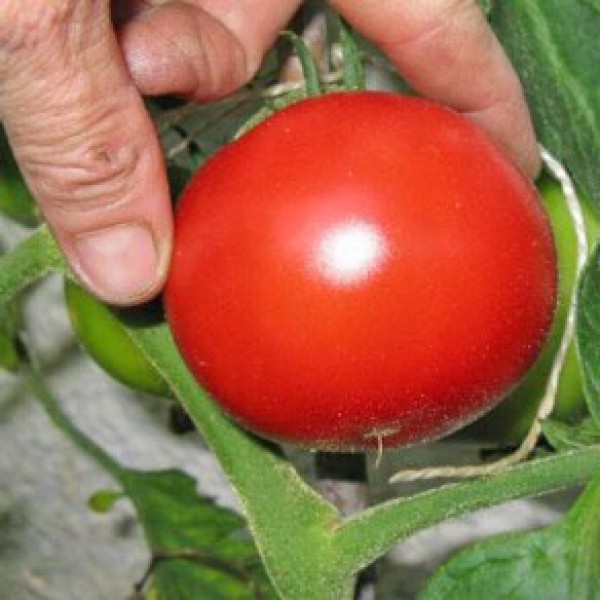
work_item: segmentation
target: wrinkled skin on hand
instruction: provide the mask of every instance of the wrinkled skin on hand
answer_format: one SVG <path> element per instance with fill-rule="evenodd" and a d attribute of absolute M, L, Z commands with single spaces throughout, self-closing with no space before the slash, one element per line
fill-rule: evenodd
<path fill-rule="evenodd" d="M 103 300 L 120 305 L 136 304 L 150 298 L 161 289 L 168 269 L 171 249 L 172 219 L 163 159 L 156 135 L 141 95 L 171 94 L 203 101 L 226 95 L 251 79 L 266 51 L 300 5 L 299 0 L 113 0 L 4 0 L 0 18 L 0 115 L 26 181 L 79 280 Z M 535 139 L 519 81 L 475 0 L 371 1 L 336 0 L 331 2 L 354 27 L 384 50 L 418 92 L 461 111 L 487 132 L 526 173 L 533 176 L 539 168 Z"/>

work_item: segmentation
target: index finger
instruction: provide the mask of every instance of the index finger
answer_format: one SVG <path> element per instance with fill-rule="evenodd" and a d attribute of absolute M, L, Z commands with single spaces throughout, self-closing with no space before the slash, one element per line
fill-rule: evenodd
<path fill-rule="evenodd" d="M 502 47 L 489 26 L 476 0 L 384 0 L 364 2 L 349 0 L 331 0 L 341 13 L 359 30 L 385 52 L 410 84 L 423 95 L 447 105 L 461 112 L 485 131 L 525 173 L 532 177 L 539 171 L 540 161 L 535 135 L 520 82 Z"/>

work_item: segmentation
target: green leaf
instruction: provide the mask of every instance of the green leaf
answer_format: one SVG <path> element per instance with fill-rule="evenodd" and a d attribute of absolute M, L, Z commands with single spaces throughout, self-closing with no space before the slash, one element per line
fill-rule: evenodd
<path fill-rule="evenodd" d="M 127 469 L 119 476 L 126 494 L 133 502 L 155 560 L 153 586 L 160 600 L 185 600 L 231 599 L 275 597 L 243 519 L 231 511 L 218 506 L 211 500 L 198 495 L 194 479 L 180 471 L 141 472 Z"/>
<path fill-rule="evenodd" d="M 20 298 L 13 297 L 0 305 L 0 369 L 16 372 L 21 364 L 21 354 L 18 337 L 18 334 L 22 326 L 22 319 Z M 1 248 L 0 250 L 0 257 L 3 253 Z"/>
<path fill-rule="evenodd" d="M 39 222 L 39 213 L 34 200 L 25 183 L 8 142 L 4 129 L 0 125 L 0 213 L 25 226 L 36 226 Z"/>
<path fill-rule="evenodd" d="M 100 490 L 91 495 L 88 501 L 88 506 L 94 511 L 100 513 L 106 513 L 110 511 L 118 500 L 124 497 L 124 493 L 108 490 Z"/>
<path fill-rule="evenodd" d="M 152 576 L 153 592 L 162 600 L 194 600 L 266 597 L 274 597 L 252 540 L 246 528 L 244 520 L 233 512 L 215 505 L 212 501 L 197 494 L 195 481 L 188 475 L 176 470 L 146 472 L 125 468 L 75 426 L 48 388 L 42 376 L 33 369 L 30 380 L 34 393 L 55 425 L 82 451 L 104 468 L 122 487 L 122 492 L 100 491 L 90 497 L 89 505 L 100 513 L 110 510 L 117 499 L 127 496 L 134 504 L 151 552 L 151 562 L 148 574 Z"/>
<path fill-rule="evenodd" d="M 518 71 L 523 82 L 537 132 L 541 142 L 568 167 L 579 185 L 600 209 L 600 153 L 598 149 L 600 142 L 600 53 L 600 0 L 503 0 L 494 3 L 491 19 L 492 24 Z"/>
<path fill-rule="evenodd" d="M 21 362 L 21 357 L 17 335 L 21 325 L 21 316 L 20 305 L 18 298 L 14 298 L 3 305 L 0 305 L 0 368 L 16 372 Z"/>
<path fill-rule="evenodd" d="M 600 445 L 600 429 L 592 419 L 588 418 L 578 425 L 570 425 L 557 420 L 548 420 L 543 423 L 543 432 L 547 440 L 556 451 L 560 452 L 595 445 Z"/>
<path fill-rule="evenodd" d="M 567 516 L 558 524 L 535 532 L 504 534 L 474 545 L 460 553 L 437 571 L 422 596 L 422 600 L 478 600 L 485 597 L 536 600 L 540 598 L 561 600 L 566 598 L 589 599 L 600 597 L 600 477 L 596 477 Z"/>
<path fill-rule="evenodd" d="M 11 299 L 6 303 L 0 306 L 0 332 L 1 332 L 12 338 L 16 335 L 21 328 L 22 324 L 22 317 L 20 304 L 17 297 Z"/>
<path fill-rule="evenodd" d="M 55 271 L 66 271 L 65 262 L 48 229 L 44 226 L 40 228 L 32 235 L 8 253 L 0 257 L 0 306 L 14 298 L 29 285 L 37 281 L 44 276 Z"/>
<path fill-rule="evenodd" d="M 8 371 L 16 372 L 20 364 L 20 356 L 14 340 L 10 337 L 1 331 L 0 332 L 0 369 L 4 369 Z"/>
<path fill-rule="evenodd" d="M 578 290 L 578 302 L 576 332 L 576 342 L 583 372 L 584 392 L 589 410 L 597 425 L 600 425 L 600 243 L 595 249 L 588 261 L 580 282 Z"/>
<path fill-rule="evenodd" d="M 479 4 L 481 9 L 487 17 L 491 12 L 493 7 L 494 1 L 495 0 L 479 0 Z"/>

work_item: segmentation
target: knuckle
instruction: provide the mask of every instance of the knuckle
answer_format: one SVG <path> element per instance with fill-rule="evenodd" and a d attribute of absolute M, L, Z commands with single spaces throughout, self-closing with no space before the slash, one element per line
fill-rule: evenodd
<path fill-rule="evenodd" d="M 160 2 L 156 1 L 158 5 L 155 10 L 149 11 L 146 18 L 134 20 L 123 29 L 119 40 L 131 75 L 139 88 L 148 95 L 174 94 L 199 100 L 209 100 L 231 93 L 249 80 L 261 62 L 262 56 L 258 56 L 258 52 L 246 48 L 237 35 L 219 20 L 192 2 Z M 172 31 L 178 31 L 176 36 L 164 34 Z"/>
<path fill-rule="evenodd" d="M 251 78 L 253 69 L 248 66 L 246 54 L 240 43 L 235 39 L 229 44 L 228 51 L 228 69 L 222 69 L 222 55 L 220 51 L 220 44 L 216 41 L 204 51 L 204 60 L 205 74 L 203 86 L 210 96 L 218 96 L 232 91 L 244 84 Z"/>
<path fill-rule="evenodd" d="M 258 65 L 253 64 L 258 61 L 251 60 L 240 40 L 227 29 L 219 24 L 213 22 L 211 27 L 200 27 L 197 34 L 202 41 L 194 61 L 194 69 L 196 73 L 196 84 L 193 96 L 199 98 L 209 98 L 221 96 L 234 90 L 249 81 Z M 223 68 L 223 56 L 227 56 L 227 68 Z"/>

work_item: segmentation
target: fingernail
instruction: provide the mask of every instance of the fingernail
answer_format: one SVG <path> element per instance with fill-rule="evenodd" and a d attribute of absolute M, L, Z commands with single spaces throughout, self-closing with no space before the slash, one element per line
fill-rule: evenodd
<path fill-rule="evenodd" d="M 117 304 L 126 304 L 141 300 L 151 291 L 163 274 L 160 272 L 161 266 L 154 238 L 149 229 L 141 223 L 125 224 L 79 235 L 74 241 L 77 262 L 76 269 L 81 279 L 94 293 L 107 302 Z"/>

